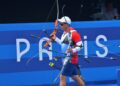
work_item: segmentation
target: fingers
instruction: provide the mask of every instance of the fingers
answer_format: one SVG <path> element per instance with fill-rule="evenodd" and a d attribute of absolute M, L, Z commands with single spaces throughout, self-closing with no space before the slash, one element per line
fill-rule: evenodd
<path fill-rule="evenodd" d="M 56 39 L 56 35 L 54 33 L 51 37 L 52 40 L 55 40 Z"/>

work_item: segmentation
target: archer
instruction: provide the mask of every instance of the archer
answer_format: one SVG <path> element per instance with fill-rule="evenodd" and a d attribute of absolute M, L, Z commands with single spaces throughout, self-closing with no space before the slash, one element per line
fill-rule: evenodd
<path fill-rule="evenodd" d="M 60 86 L 66 86 L 66 77 L 70 77 L 77 82 L 79 86 L 85 86 L 85 85 L 80 73 L 80 69 L 78 65 L 78 54 L 77 52 L 81 50 L 82 46 L 83 46 L 80 34 L 73 28 L 71 26 L 70 28 L 71 20 L 69 17 L 65 16 L 60 19 L 58 19 L 58 21 L 60 24 L 63 31 L 64 31 L 61 37 L 61 40 L 56 37 L 56 34 L 53 33 L 52 36 L 52 40 L 54 40 L 61 45 L 62 49 L 62 52 L 67 54 L 65 58 L 63 60 L 63 68 L 60 70 L 62 70 L 60 76 Z"/>

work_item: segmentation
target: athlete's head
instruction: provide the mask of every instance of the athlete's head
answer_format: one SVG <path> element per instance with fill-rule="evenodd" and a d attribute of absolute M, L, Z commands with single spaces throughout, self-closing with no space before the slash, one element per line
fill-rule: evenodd
<path fill-rule="evenodd" d="M 65 16 L 64 16 L 60 19 L 58 19 L 58 20 L 60 24 L 62 29 L 65 31 L 68 29 L 69 29 L 69 28 L 71 24 L 71 19 L 69 17 Z"/>

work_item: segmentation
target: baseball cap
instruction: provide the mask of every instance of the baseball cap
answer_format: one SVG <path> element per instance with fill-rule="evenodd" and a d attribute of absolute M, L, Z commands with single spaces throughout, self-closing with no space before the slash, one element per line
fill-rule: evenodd
<path fill-rule="evenodd" d="M 60 19 L 57 20 L 61 23 L 66 23 L 70 25 L 71 24 L 71 20 L 68 16 L 64 16 Z"/>

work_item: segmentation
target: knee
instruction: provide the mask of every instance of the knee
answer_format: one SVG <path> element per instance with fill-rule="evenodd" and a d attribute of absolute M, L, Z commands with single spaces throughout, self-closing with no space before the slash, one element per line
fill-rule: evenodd
<path fill-rule="evenodd" d="M 83 79 L 79 76 L 76 76 L 71 78 L 76 81 L 78 84 L 78 86 L 85 86 L 85 83 Z"/>
<path fill-rule="evenodd" d="M 62 75 L 60 75 L 60 86 L 66 86 L 66 77 Z"/>

